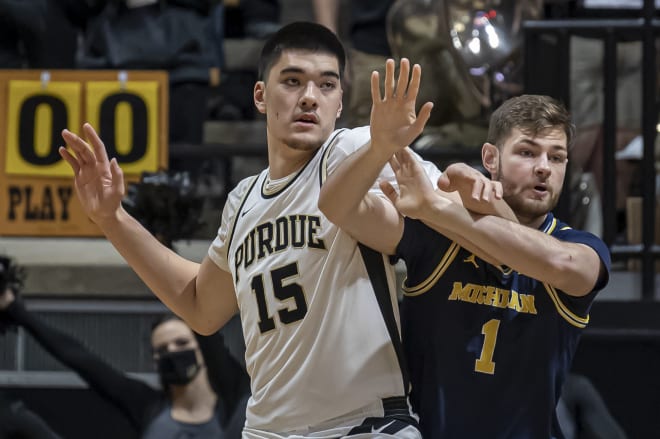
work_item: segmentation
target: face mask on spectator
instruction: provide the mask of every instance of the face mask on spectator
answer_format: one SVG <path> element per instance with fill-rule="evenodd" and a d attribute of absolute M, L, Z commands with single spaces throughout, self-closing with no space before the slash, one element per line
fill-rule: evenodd
<path fill-rule="evenodd" d="M 193 349 L 179 351 L 169 352 L 161 354 L 157 362 L 158 366 L 158 370 L 162 383 L 169 385 L 185 385 L 192 381 L 201 369 L 201 365 L 197 362 L 196 351 Z"/>

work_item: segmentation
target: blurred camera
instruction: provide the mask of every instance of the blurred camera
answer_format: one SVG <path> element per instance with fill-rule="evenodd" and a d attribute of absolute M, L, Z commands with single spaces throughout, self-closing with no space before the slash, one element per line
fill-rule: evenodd
<path fill-rule="evenodd" d="M 12 259 L 4 255 L 0 255 L 0 294 L 4 292 L 6 288 L 11 288 L 14 293 L 18 295 L 23 283 L 23 271 L 13 263 Z"/>

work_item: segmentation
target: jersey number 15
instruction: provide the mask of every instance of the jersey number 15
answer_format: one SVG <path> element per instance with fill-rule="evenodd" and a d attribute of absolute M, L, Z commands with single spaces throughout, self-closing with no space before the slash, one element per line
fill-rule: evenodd
<path fill-rule="evenodd" d="M 297 283 L 290 282 L 291 278 L 297 278 L 299 274 L 296 262 L 287 265 L 271 271 L 270 274 L 274 295 L 279 301 L 283 302 L 293 298 L 295 307 L 283 307 L 277 310 L 280 322 L 284 324 L 289 324 L 303 319 L 307 312 L 307 305 L 302 286 Z M 257 303 L 259 315 L 259 327 L 261 334 L 274 329 L 276 325 L 274 319 L 269 313 L 267 301 L 266 301 L 263 275 L 260 274 L 252 278 L 251 284 L 252 290 L 255 295 Z"/>

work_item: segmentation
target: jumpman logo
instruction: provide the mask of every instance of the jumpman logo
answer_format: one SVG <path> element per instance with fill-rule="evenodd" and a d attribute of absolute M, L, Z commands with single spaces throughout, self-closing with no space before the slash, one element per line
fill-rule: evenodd
<path fill-rule="evenodd" d="M 463 260 L 465 261 L 462 262 L 472 263 L 475 267 L 475 268 L 479 268 L 479 266 L 476 260 L 476 256 L 474 254 L 470 254 L 470 256 Z"/>

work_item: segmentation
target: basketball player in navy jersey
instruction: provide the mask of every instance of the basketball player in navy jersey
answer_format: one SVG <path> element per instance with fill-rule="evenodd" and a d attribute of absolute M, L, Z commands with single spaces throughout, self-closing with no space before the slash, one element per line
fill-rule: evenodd
<path fill-rule="evenodd" d="M 458 191 L 465 204 L 491 204 L 495 213 L 511 208 L 517 220 L 513 221 L 494 215 L 479 215 L 450 200 L 423 178 L 409 150 L 373 137 L 378 128 L 372 124 L 372 148 L 359 151 L 326 181 L 319 201 L 323 212 L 333 221 L 369 246 L 404 260 L 407 268 L 402 309 L 403 343 L 411 373 L 413 407 L 418 411 L 424 438 L 563 438 L 554 411 L 581 333 L 589 321 L 589 309 L 598 291 L 607 284 L 611 259 L 606 245 L 593 234 L 572 229 L 551 214 L 562 188 L 574 128 L 565 109 L 549 97 L 527 95 L 507 100 L 491 117 L 488 142 L 482 148 L 483 165 L 502 186 L 502 200 L 495 193 L 473 192 L 463 176 L 464 165 L 447 167 L 438 184 L 445 191 Z M 390 201 L 354 193 L 365 186 L 363 175 L 389 158 L 399 185 L 398 191 L 387 181 L 380 185 Z M 394 84 L 392 68 L 386 74 L 385 84 L 392 84 L 384 99 L 378 96 L 377 82 L 372 81 L 372 92 L 375 96 L 373 114 L 378 116 L 380 103 L 388 99 L 405 99 L 405 89 Z M 373 218 L 375 211 L 380 219 L 388 217 L 384 212 L 396 206 L 402 216 L 391 223 Z M 363 233 L 365 224 L 372 223 L 370 233 Z"/>
<path fill-rule="evenodd" d="M 124 191 L 123 174 L 115 158 L 110 161 L 102 142 L 90 124 L 83 127 L 88 142 L 66 129 L 62 134 L 71 151 L 60 147 L 61 154 L 74 170 L 76 192 L 86 212 L 154 293 L 196 331 L 205 334 L 218 330 L 233 314 L 240 312 L 246 346 L 246 365 L 251 378 L 251 398 L 248 403 L 244 438 L 341 437 L 345 436 L 419 438 L 419 431 L 407 398 L 409 386 L 404 370 L 398 330 L 395 273 L 384 256 L 366 249 L 359 249 L 356 241 L 329 221 L 317 208 L 319 191 L 327 176 L 348 156 L 369 141 L 370 127 L 333 131 L 342 108 L 342 80 L 345 58 L 342 45 L 331 31 L 314 23 L 293 23 L 282 28 L 264 44 L 260 61 L 260 79 L 254 86 L 254 104 L 266 117 L 269 167 L 260 174 L 241 181 L 228 197 L 218 234 L 201 264 L 190 262 L 164 247 L 120 206 Z M 407 144 L 419 135 L 431 112 L 430 103 L 415 113 L 414 98 L 419 87 L 419 70 L 406 83 L 412 102 L 390 102 L 386 115 L 404 114 L 396 123 L 382 123 L 385 136 Z M 434 165 L 422 164 L 432 182 L 440 175 Z M 394 181 L 392 169 L 388 166 L 375 174 Z"/>

